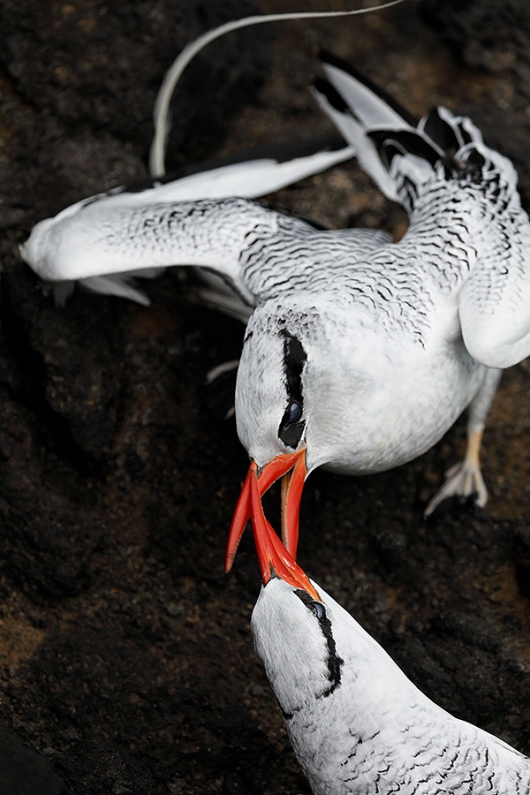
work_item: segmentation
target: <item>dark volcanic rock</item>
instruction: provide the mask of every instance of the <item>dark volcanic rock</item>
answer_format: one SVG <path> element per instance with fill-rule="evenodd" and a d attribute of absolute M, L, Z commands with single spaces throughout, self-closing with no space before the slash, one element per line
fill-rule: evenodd
<path fill-rule="evenodd" d="M 137 154 L 144 156 L 152 136 L 152 111 L 156 94 L 165 71 L 184 45 L 202 33 L 227 21 L 255 13 L 257 7 L 247 0 L 225 0 L 209 3 L 172 0 L 103 2 L 44 3 L 33 0 L 3 0 L 0 9 L 0 53 L 16 88 L 45 119 L 51 113 L 68 128 L 69 134 L 83 148 L 83 133 L 102 130 L 130 143 Z M 212 45 L 205 57 L 197 59 L 179 87 L 178 114 L 173 137 L 174 146 L 182 159 L 201 157 L 201 147 L 216 145 L 228 115 L 254 96 L 267 64 L 261 35 L 259 49 L 253 46 L 255 33 L 242 37 L 236 34 Z"/>
<path fill-rule="evenodd" d="M 0 4 L 0 58 L 9 76 L 2 87 L 5 119 L 17 129 L 11 141 L 10 163 L 2 166 L 6 192 L 12 204 L 29 209 L 35 220 L 57 212 L 64 205 L 92 192 L 145 178 L 145 164 L 152 135 L 153 104 L 164 74 L 182 47 L 205 31 L 228 20 L 252 14 L 256 7 L 247 0 L 224 0 L 215 4 L 174 0 L 97 2 L 43 3 L 38 0 L 4 1 Z M 237 33 L 212 44 L 185 72 L 175 99 L 175 117 L 168 148 L 168 166 L 203 158 L 216 149 L 225 132 L 227 119 L 255 96 L 269 65 L 265 35 L 260 36 L 260 47 L 254 47 L 255 34 L 251 30 L 243 38 Z"/>
<path fill-rule="evenodd" d="M 523 525 L 517 528 L 514 539 L 514 562 L 517 574 L 518 581 L 521 592 L 525 597 L 530 597 L 530 527 L 527 525 Z"/>
<path fill-rule="evenodd" d="M 216 364 L 239 357 L 243 326 L 187 301 L 190 278 L 170 270 L 147 286 L 151 308 L 77 291 L 60 310 L 16 254 L 35 221 L 82 197 L 144 175 L 153 99 L 165 69 L 185 41 L 222 20 L 253 12 L 247 2 L 197 3 L 78 0 L 51 3 L 0 1 L 0 136 L 2 294 L 0 350 L 0 720 L 16 739 L 43 753 L 74 795 L 291 795 L 310 792 L 290 748 L 277 707 L 251 646 L 249 616 L 261 584 L 250 533 L 243 539 L 232 575 L 222 572 L 226 534 L 248 461 L 231 423 L 218 423 L 201 397 L 204 376 Z M 311 474 L 303 496 L 299 562 L 390 651 L 409 677 L 439 704 L 530 752 L 530 633 L 528 604 L 530 493 L 528 486 L 530 369 L 525 364 L 506 373 L 485 437 L 484 472 L 491 496 L 487 510 L 440 515 L 426 524 L 421 512 L 463 444 L 463 421 L 427 455 L 397 470 L 366 478 L 343 478 L 322 471 Z M 415 14 L 417 4 L 409 3 L 391 12 L 341 23 L 280 25 L 273 46 L 264 26 L 211 46 L 190 69 L 174 100 L 173 161 L 232 152 L 250 145 L 325 135 L 329 126 L 305 89 L 318 69 L 315 53 L 320 45 L 354 61 L 419 114 L 438 100 L 469 113 L 484 130 L 487 140 L 517 161 L 526 197 L 530 197 L 527 98 L 518 69 L 527 57 L 517 38 L 511 64 L 498 59 L 509 43 L 504 32 L 489 34 L 478 4 L 438 4 L 466 33 L 460 51 L 497 53 L 466 67 Z M 274 204 L 334 226 L 363 222 L 402 234 L 402 216 L 382 199 L 352 162 L 275 195 Z M 267 497 L 267 514 L 278 517 L 279 491 L 273 489 Z M 263 10 L 279 10 L 281 0 L 263 0 Z M 254 88 L 266 71 L 269 76 L 261 94 Z M 475 36 L 470 19 L 482 19 Z"/>
<path fill-rule="evenodd" d="M 42 446 L 42 432 L 34 418 L 0 389 L 0 547 L 2 556 L 9 565 L 10 572 L 32 593 L 37 590 L 53 595 L 76 592 L 86 584 L 91 556 L 103 539 L 103 529 L 82 503 L 68 498 L 64 493 L 61 475 L 64 468 L 56 454 Z"/>
<path fill-rule="evenodd" d="M 67 756 L 56 762 L 55 766 L 66 782 L 71 781 L 76 793 L 80 795 L 107 795 L 107 793 L 120 793 L 120 795 L 145 795 L 153 790 L 153 778 L 149 770 L 124 750 L 109 749 L 106 743 L 89 742 L 78 744 L 72 748 Z"/>
<path fill-rule="evenodd" d="M 469 66 L 482 68 L 493 73 L 500 73 L 508 69 L 513 71 L 521 82 L 521 88 L 526 95 L 530 97 L 530 8 L 526 0 L 422 0 L 422 9 L 425 19 L 450 43 Z"/>
<path fill-rule="evenodd" d="M 120 366 L 124 348 L 115 308 L 105 299 L 96 306 L 92 303 L 85 306 L 70 302 L 63 308 L 57 309 L 49 298 L 36 289 L 35 280 L 28 271 L 15 266 L 7 268 L 4 275 L 4 327 L 13 345 L 12 354 L 31 365 L 23 390 L 23 396 L 36 412 L 44 410 L 50 423 L 62 426 L 58 436 L 64 440 L 65 434 L 69 435 L 72 455 L 77 454 L 80 466 L 87 468 L 108 459 L 116 429 L 120 390 L 123 389 L 123 370 Z"/>
<path fill-rule="evenodd" d="M 0 795 L 72 795 L 61 778 L 54 771 L 50 763 L 41 755 L 24 745 L 16 741 L 14 737 L 4 731 L 0 731 Z"/>
<path fill-rule="evenodd" d="M 471 117 L 483 133 L 487 144 L 498 149 L 513 161 L 518 171 L 521 190 L 526 202 L 530 202 L 530 169 L 527 156 L 528 142 L 530 135 L 530 121 L 526 107 L 530 99 L 530 4 L 525 0 L 469 0 L 462 2 L 455 0 L 422 0 L 421 7 L 425 18 L 455 50 L 464 63 L 471 67 L 481 69 L 497 78 L 493 103 L 466 103 L 459 109 Z M 517 85 L 517 93 L 513 91 L 512 84 Z M 515 115 L 510 109 L 518 111 Z"/>

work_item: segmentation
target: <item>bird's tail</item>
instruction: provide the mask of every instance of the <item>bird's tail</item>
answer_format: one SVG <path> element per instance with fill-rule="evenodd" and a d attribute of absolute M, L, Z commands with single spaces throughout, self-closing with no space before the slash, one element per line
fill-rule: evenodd
<path fill-rule="evenodd" d="M 441 169 L 445 169 L 448 179 L 462 167 L 462 162 L 468 162 L 471 150 L 477 143 L 482 150 L 482 135 L 468 118 L 455 116 L 443 107 L 435 108 L 419 122 L 388 94 L 355 69 L 331 54 L 322 53 L 322 60 L 327 79 L 317 79 L 313 87 L 313 92 L 322 108 L 330 117 L 347 141 L 355 148 L 357 158 L 361 166 L 372 178 L 380 189 L 389 199 L 400 202 L 411 213 L 420 186 L 431 179 Z M 459 164 L 459 156 L 464 148 L 468 150 Z"/>

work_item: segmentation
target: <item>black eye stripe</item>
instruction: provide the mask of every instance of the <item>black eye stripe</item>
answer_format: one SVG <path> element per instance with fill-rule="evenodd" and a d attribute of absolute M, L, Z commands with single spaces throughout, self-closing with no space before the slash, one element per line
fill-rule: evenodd
<path fill-rule="evenodd" d="M 278 435 L 282 442 L 293 449 L 297 447 L 301 439 L 305 426 L 305 422 L 302 418 L 303 414 L 303 398 L 302 375 L 307 359 L 307 355 L 300 340 L 283 329 L 284 343 L 284 356 L 283 365 L 286 381 L 286 388 L 288 400 L 288 404 L 278 430 Z"/>
<path fill-rule="evenodd" d="M 318 616 L 314 608 L 315 600 L 305 591 L 301 589 L 295 589 L 294 593 L 304 604 L 304 605 L 314 613 Z M 324 611 L 324 618 L 325 616 L 325 609 L 323 605 L 319 603 Z"/>
<path fill-rule="evenodd" d="M 308 593 L 301 589 L 297 589 L 293 592 L 315 616 L 318 622 L 326 643 L 328 653 L 326 662 L 328 670 L 329 687 L 321 693 L 321 697 L 327 697 L 333 693 L 341 684 L 341 671 L 344 661 L 337 653 L 336 645 L 332 630 L 332 626 L 323 604 L 314 601 Z"/>
<path fill-rule="evenodd" d="M 307 355 L 300 340 L 286 331 L 283 331 L 284 341 L 284 370 L 286 378 L 286 385 L 288 397 L 293 401 L 298 402 L 303 408 L 302 372 L 307 361 Z"/>

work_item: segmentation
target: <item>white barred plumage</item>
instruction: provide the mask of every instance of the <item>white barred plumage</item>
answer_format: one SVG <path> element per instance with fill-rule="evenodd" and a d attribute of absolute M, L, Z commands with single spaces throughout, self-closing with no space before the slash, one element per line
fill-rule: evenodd
<path fill-rule="evenodd" d="M 240 197 L 229 197 L 229 179 L 220 193 L 187 194 L 177 182 L 134 194 L 123 192 L 82 202 L 37 225 L 21 254 L 42 278 L 52 281 L 107 278 L 111 275 L 175 265 L 196 265 L 219 276 L 233 293 L 232 313 L 250 317 L 237 378 L 236 415 L 239 437 L 261 471 L 261 492 L 278 476 L 297 470 L 296 484 L 284 488 L 284 539 L 292 552 L 296 550 L 298 505 L 305 475 L 320 466 L 349 475 L 378 472 L 411 460 L 435 444 L 467 406 L 471 405 L 468 452 L 464 461 L 426 511 L 431 512 L 443 497 L 457 495 L 464 499 L 476 492 L 479 505 L 487 498 L 478 463 L 479 440 L 501 370 L 530 354 L 530 222 L 520 203 L 515 170 L 506 158 L 487 147 L 474 124 L 439 107 L 418 122 L 368 81 L 331 56 L 323 56 L 328 81 L 316 81 L 315 95 L 386 196 L 400 201 L 410 214 L 410 228 L 398 243 L 376 229 L 324 231 Z M 244 489 L 230 537 L 229 564 L 253 505 Z M 248 179 L 253 189 L 243 195 L 261 195 L 255 175 Z M 261 171 L 263 176 L 278 168 L 272 162 Z M 201 177 L 208 186 L 208 172 Z"/>

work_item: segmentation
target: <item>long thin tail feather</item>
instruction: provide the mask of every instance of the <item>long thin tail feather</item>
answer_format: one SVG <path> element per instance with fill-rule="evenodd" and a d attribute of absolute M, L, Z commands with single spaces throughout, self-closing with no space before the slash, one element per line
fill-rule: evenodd
<path fill-rule="evenodd" d="M 155 133 L 151 147 L 150 158 L 150 171 L 153 176 L 165 174 L 165 151 L 170 128 L 170 118 L 169 105 L 176 86 L 183 72 L 196 55 L 211 42 L 230 32 L 251 26 L 278 21 L 335 18 L 360 15 L 387 8 L 400 4 L 403 0 L 391 0 L 381 5 L 360 9 L 340 11 L 308 12 L 287 12 L 252 16 L 228 22 L 203 34 L 184 48 L 167 71 L 155 103 L 154 112 L 154 121 Z"/>

